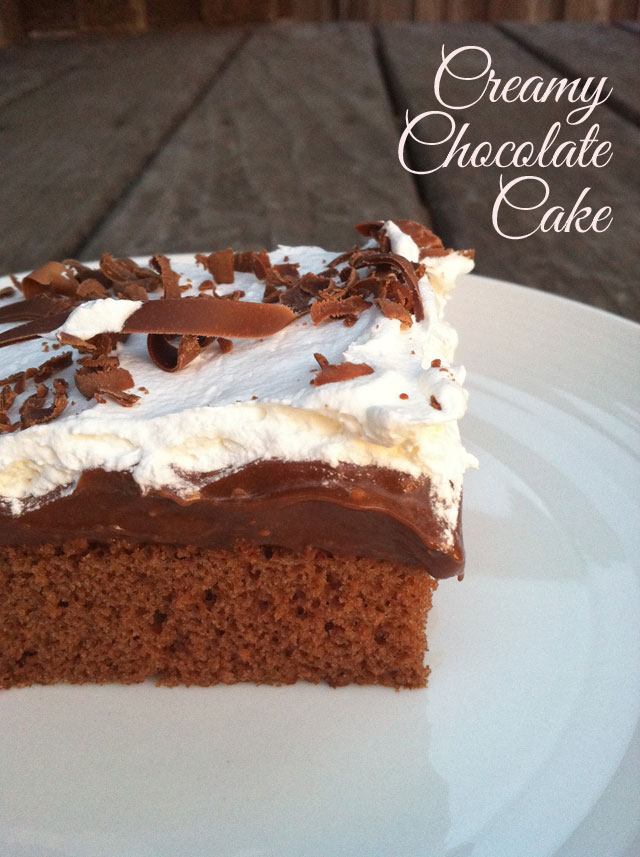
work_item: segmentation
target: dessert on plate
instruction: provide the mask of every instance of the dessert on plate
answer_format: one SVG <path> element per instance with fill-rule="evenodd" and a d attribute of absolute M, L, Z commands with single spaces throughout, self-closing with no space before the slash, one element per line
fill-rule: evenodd
<path fill-rule="evenodd" d="M 457 334 L 442 318 L 455 277 L 472 269 L 472 253 L 447 250 L 423 225 L 403 220 L 358 224 L 363 242 L 338 255 L 316 247 L 280 247 L 272 253 L 222 251 L 187 259 L 153 256 L 147 265 L 105 254 L 95 267 L 72 260 L 50 263 L 0 288 L 0 687 L 59 682 L 138 682 L 152 676 L 161 684 L 290 683 L 299 680 L 420 687 L 427 681 L 425 622 L 438 579 L 462 574 L 461 496 L 464 470 L 476 462 L 461 444 L 457 421 L 465 413 L 464 369 L 452 364 Z"/>

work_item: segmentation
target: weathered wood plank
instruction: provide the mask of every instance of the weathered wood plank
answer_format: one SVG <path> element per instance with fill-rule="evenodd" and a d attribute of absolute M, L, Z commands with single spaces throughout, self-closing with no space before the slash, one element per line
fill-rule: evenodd
<path fill-rule="evenodd" d="M 433 22 L 445 20 L 447 16 L 446 11 L 447 13 L 445 0 L 415 0 L 415 14 L 414 16 L 416 21 Z"/>
<path fill-rule="evenodd" d="M 604 106 L 599 107 L 592 120 L 601 123 L 600 139 L 613 141 L 614 159 L 604 168 L 501 169 L 497 167 L 448 166 L 418 178 L 438 230 L 450 245 L 477 248 L 478 271 L 567 296 L 634 318 L 640 317 L 640 296 L 635 275 L 640 225 L 640 189 L 634 181 L 640 159 L 640 137 L 635 127 Z M 442 44 L 449 50 L 465 45 L 480 45 L 490 51 L 497 77 L 541 75 L 548 82 L 554 71 L 492 27 L 480 24 L 412 26 L 397 23 L 381 26 L 382 45 L 400 113 L 407 107 L 412 117 L 429 110 L 444 109 L 435 99 L 432 82 L 440 62 Z M 592 187 L 587 202 L 597 208 L 610 204 L 614 214 L 613 224 L 603 234 L 540 232 L 519 241 L 499 236 L 492 224 L 492 209 L 499 190 L 500 173 L 506 182 L 519 175 L 533 174 L 550 181 L 550 202 L 534 214 L 509 212 L 508 227 L 511 235 L 523 234 L 536 226 L 545 208 L 558 204 L 570 209 L 585 187 Z M 465 139 L 474 145 L 486 139 L 495 146 L 507 140 L 532 140 L 540 147 L 548 128 L 556 120 L 564 123 L 558 141 L 585 136 L 585 123 L 574 127 L 564 124 L 567 108 L 563 103 L 492 103 L 483 98 L 476 106 L 454 111 L 457 129 L 466 121 L 472 123 Z M 449 149 L 445 146 L 426 146 L 415 143 L 411 150 L 415 170 L 438 168 Z M 448 80 L 445 99 L 451 104 L 464 104 L 475 99 L 465 81 Z M 485 58 L 461 56 L 455 72 L 468 77 L 481 71 Z M 424 126 L 414 129 L 421 139 L 439 140 L 449 128 L 448 124 L 429 129 Z M 536 197 L 529 205 L 541 199 L 541 188 L 536 187 Z"/>
<path fill-rule="evenodd" d="M 505 20 L 536 21 L 554 20 L 562 17 L 563 7 L 563 0 L 522 0 L 516 4 L 511 0 L 490 0 L 488 20 L 496 22 Z"/>
<path fill-rule="evenodd" d="M 400 166 L 396 158 L 397 134 L 376 60 L 372 36 L 366 25 L 355 23 L 287 25 L 259 29 L 161 151 L 129 195 L 125 197 L 81 253 L 86 259 L 109 247 L 117 252 L 186 251 L 225 248 L 273 247 L 278 243 L 317 243 L 330 249 L 347 246 L 357 239 L 351 224 L 366 219 L 393 217 L 422 218 L 425 214 L 410 176 Z"/>
<path fill-rule="evenodd" d="M 640 45 L 634 35 L 623 32 L 619 28 L 596 24 L 557 22 L 539 26 L 507 22 L 503 25 L 503 29 L 555 68 L 571 77 L 608 77 L 614 88 L 608 103 L 620 111 L 623 116 L 640 125 Z"/>
<path fill-rule="evenodd" d="M 574 22 L 583 21 L 593 21 L 608 22 L 610 19 L 612 0 L 565 0 L 564 5 L 564 16 L 565 20 Z"/>
<path fill-rule="evenodd" d="M 72 255 L 127 186 L 135 178 L 163 140 L 186 113 L 242 37 L 236 30 L 218 33 L 156 34 L 130 39 L 96 41 L 100 50 L 65 74 L 0 110 L 0 186 L 3 195 L 0 210 L 0 270 L 13 270 L 37 265 L 49 258 Z"/>
<path fill-rule="evenodd" d="M 449 0 L 447 7 L 447 20 L 451 22 L 460 22 L 483 21 L 487 19 L 488 12 L 489 0 Z"/>

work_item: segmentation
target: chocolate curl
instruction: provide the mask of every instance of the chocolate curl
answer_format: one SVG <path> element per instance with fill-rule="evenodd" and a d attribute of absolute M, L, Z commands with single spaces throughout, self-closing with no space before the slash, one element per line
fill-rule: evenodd
<path fill-rule="evenodd" d="M 181 337 L 180 342 L 177 348 L 170 342 L 166 334 L 149 334 L 147 338 L 148 353 L 156 365 L 164 371 L 169 372 L 175 372 L 184 368 L 191 362 L 213 341 L 215 337 L 185 335 Z"/>
<path fill-rule="evenodd" d="M 424 319 L 424 312 L 415 272 L 411 263 L 406 259 L 398 254 L 373 251 L 361 251 L 353 256 L 351 263 L 354 268 L 387 266 L 397 271 L 411 291 L 413 299 L 413 311 L 417 322 Z"/>
<path fill-rule="evenodd" d="M 52 331 L 64 324 L 71 312 L 71 308 L 40 319 L 35 319 L 17 327 L 11 329 L 0 334 L 0 347 L 2 347 L 20 342 L 37 338 L 44 334 Z"/>
<path fill-rule="evenodd" d="M 432 232 L 428 228 L 417 222 L 408 220 L 398 220 L 394 222 L 400 230 L 411 237 L 418 247 L 425 252 L 420 252 L 420 258 L 430 255 L 446 255 L 452 251 L 445 250 L 441 240 Z"/>
<path fill-rule="evenodd" d="M 43 318 L 66 309 L 74 308 L 74 302 L 68 298 L 52 296 L 46 293 L 41 293 L 25 300 L 18 301 L 0 308 L 0 323 L 8 323 L 18 321 L 25 321 Z"/>
<path fill-rule="evenodd" d="M 138 333 L 211 337 L 258 339 L 272 335 L 286 326 L 297 317 L 292 310 L 280 304 L 268 304 L 240 301 L 205 299 L 198 297 L 150 301 L 139 308 L 126 320 L 122 329 L 122 333 Z"/>
<path fill-rule="evenodd" d="M 151 258 L 150 263 L 153 268 L 159 272 L 164 292 L 164 298 L 178 299 L 181 295 L 179 285 L 179 276 L 176 272 L 172 270 L 169 259 L 165 256 L 160 254 L 156 254 Z"/>
<path fill-rule="evenodd" d="M 23 278 L 22 283 L 22 290 L 26 299 L 45 292 L 52 292 L 72 298 L 76 293 L 78 282 L 68 267 L 58 262 L 49 262 Z"/>
<path fill-rule="evenodd" d="M 20 413 L 22 428 L 28 428 L 34 425 L 47 423 L 53 420 L 63 412 L 67 405 L 67 382 L 62 379 L 55 379 L 53 383 L 54 389 L 52 406 L 44 407 L 48 392 L 46 384 L 40 384 L 37 388 L 36 392 L 27 398 L 20 408 Z"/>
<path fill-rule="evenodd" d="M 390 251 L 390 241 L 383 227 L 385 221 L 370 221 L 357 224 L 354 227 L 358 233 L 364 237 L 370 237 L 377 241 L 381 251 L 386 252 Z"/>
<path fill-rule="evenodd" d="M 199 355 L 214 339 L 218 339 L 222 353 L 230 350 L 225 343 L 231 338 L 261 338 L 269 336 L 285 327 L 296 317 L 292 310 L 282 305 L 271 305 L 218 299 L 182 298 L 150 302 L 137 310 L 126 320 L 123 332 L 148 333 L 147 346 L 149 354 L 156 365 L 164 371 L 173 372 L 183 369 Z M 178 348 L 169 341 L 171 337 L 183 334 Z"/>

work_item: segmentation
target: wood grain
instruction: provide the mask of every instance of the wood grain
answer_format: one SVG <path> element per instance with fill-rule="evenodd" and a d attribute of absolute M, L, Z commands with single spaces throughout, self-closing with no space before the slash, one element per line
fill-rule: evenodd
<path fill-rule="evenodd" d="M 417 21 L 432 22 L 446 20 L 446 4 L 445 0 L 415 0 L 415 4 L 414 19 Z"/>
<path fill-rule="evenodd" d="M 194 111 L 190 113 L 135 186 L 81 252 L 85 258 L 97 255 L 106 248 L 128 253 L 144 253 L 163 249 L 168 252 L 273 247 L 277 244 L 317 243 L 330 249 L 346 247 L 358 239 L 351 225 L 362 220 L 402 216 L 419 220 L 425 215 L 410 177 L 396 159 L 397 136 L 381 78 L 369 29 L 359 23 L 297 24 L 291 27 L 281 23 L 277 28 L 259 28 Z"/>
<path fill-rule="evenodd" d="M 489 8 L 488 21 L 514 20 L 535 22 L 558 19 L 562 17 L 563 9 L 563 0 L 522 0 L 522 2 L 514 3 L 510 0 L 489 0 Z"/>
<path fill-rule="evenodd" d="M 640 125 L 640 45 L 633 35 L 607 25 L 559 22 L 541 26 L 536 26 L 507 23 L 503 25 L 504 30 L 556 69 L 572 79 L 576 77 L 607 77 L 613 90 L 608 103 L 633 122 Z"/>
<path fill-rule="evenodd" d="M 451 22 L 460 22 L 483 21 L 487 19 L 489 0 L 448 0 L 447 5 L 447 20 Z"/>
<path fill-rule="evenodd" d="M 585 187 L 591 187 L 590 201 L 597 208 L 611 204 L 615 220 L 605 233 L 538 233 L 521 241 L 499 237 L 492 225 L 492 208 L 498 192 L 501 172 L 507 181 L 525 172 L 514 169 L 450 166 L 418 178 L 438 231 L 449 245 L 477 248 L 478 271 L 574 298 L 636 319 L 640 317 L 640 297 L 633 273 L 637 268 L 640 189 L 634 179 L 640 159 L 640 136 L 635 128 L 604 105 L 594 114 L 601 127 L 600 138 L 613 141 L 614 159 L 605 169 L 587 168 L 528 169 L 526 173 L 547 177 L 552 190 L 548 205 L 557 204 L 570 209 Z M 491 27 L 483 24 L 415 26 L 397 23 L 381 26 L 382 44 L 398 106 L 408 108 L 412 117 L 430 109 L 443 109 L 433 94 L 433 81 L 439 63 L 441 46 L 481 45 L 490 51 L 498 77 L 541 75 L 547 81 L 554 71 Z M 466 139 L 476 143 L 486 139 L 496 145 L 506 140 L 536 140 L 539 146 L 549 126 L 556 120 L 564 122 L 567 106 L 553 102 L 508 104 L 483 100 L 477 106 L 454 112 L 458 127 L 465 121 L 472 123 Z M 444 154 L 442 147 L 427 147 L 415 144 L 410 150 L 415 170 L 436 168 Z M 451 80 L 448 102 L 462 104 L 471 100 L 466 82 Z M 508 222 L 513 234 L 521 234 L 537 224 L 529 212 Z M 561 140 L 584 136 L 585 126 L 563 126 Z M 457 67 L 460 74 L 471 75 L 481 69 L 470 57 Z"/>
<path fill-rule="evenodd" d="M 155 34 L 135 38 L 96 40 L 90 63 L 71 64 L 66 73 L 0 109 L 0 184 L 3 203 L 0 209 L 0 271 L 34 267 L 47 260 L 72 255 L 153 154 L 215 75 L 218 68 L 240 40 L 239 32 L 227 31 L 214 35 L 206 32 L 174 35 Z M 77 45 L 65 43 L 69 52 L 75 56 Z"/>
<path fill-rule="evenodd" d="M 564 5 L 564 20 L 571 21 L 608 22 L 610 19 L 612 2 L 609 0 L 565 0 Z"/>

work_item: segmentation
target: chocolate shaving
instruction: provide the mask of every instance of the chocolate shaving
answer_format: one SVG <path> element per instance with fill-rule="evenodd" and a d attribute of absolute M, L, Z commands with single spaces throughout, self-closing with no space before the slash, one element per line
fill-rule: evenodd
<path fill-rule="evenodd" d="M 147 338 L 147 346 L 149 354 L 156 365 L 164 371 L 173 372 L 183 369 L 199 355 L 203 349 L 213 341 L 214 337 L 209 337 L 194 335 L 185 335 L 181 337 L 177 348 L 169 341 L 171 337 L 164 334 L 149 334 Z"/>
<path fill-rule="evenodd" d="M 356 254 L 362 251 L 362 249 L 359 245 L 355 244 L 351 249 L 343 253 L 336 257 L 329 263 L 330 267 L 334 267 L 343 263 L 344 262 L 351 262 L 352 257 Z"/>
<path fill-rule="evenodd" d="M 389 252 L 391 248 L 390 241 L 384 229 L 384 221 L 371 221 L 357 224 L 354 227 L 358 233 L 364 237 L 371 237 L 378 243 L 379 247 L 382 252 Z"/>
<path fill-rule="evenodd" d="M 359 268 L 364 266 L 378 268 L 382 266 L 387 266 L 397 271 L 412 293 L 412 311 L 417 321 L 424 320 L 424 312 L 415 272 L 411 263 L 402 256 L 392 253 L 385 253 L 374 251 L 362 251 L 354 255 L 351 263 L 354 267 Z"/>
<path fill-rule="evenodd" d="M 48 407 L 44 407 L 49 391 L 47 386 L 43 383 L 38 386 L 36 392 L 27 398 L 22 404 L 20 408 L 21 425 L 23 429 L 36 425 L 50 422 L 62 413 L 67 405 L 67 382 L 62 379 L 55 379 L 53 383 L 54 390 L 53 395 L 53 403 Z"/>
<path fill-rule="evenodd" d="M 87 340 L 82 339 L 61 331 L 58 335 L 58 339 L 61 344 L 70 346 L 82 353 L 95 355 L 100 354 L 108 354 L 112 347 L 113 343 L 113 338 L 111 334 L 99 334 Z"/>
<path fill-rule="evenodd" d="M 16 389 L 15 392 L 20 393 L 24 391 L 24 380 L 27 372 L 23 370 L 15 373 L 0 380 L 0 386 L 8 385 L 21 384 L 23 389 Z"/>
<path fill-rule="evenodd" d="M 98 268 L 92 268 L 74 259 L 67 259 L 62 262 L 73 271 L 78 282 L 82 283 L 88 279 L 93 279 L 97 281 L 107 289 L 111 287 L 111 280 Z"/>
<path fill-rule="evenodd" d="M 0 392 L 0 432 L 4 433 L 13 431 L 19 427 L 19 423 L 12 423 L 8 415 L 9 411 L 18 394 L 13 390 L 9 384 L 5 384 Z"/>
<path fill-rule="evenodd" d="M 122 391 L 109 388 L 101 388 L 94 393 L 94 398 L 100 403 L 106 403 L 105 396 L 121 406 L 126 407 L 130 407 L 139 401 L 141 397 L 135 394 L 129 393 Z"/>
<path fill-rule="evenodd" d="M 100 262 L 100 269 L 105 276 L 113 282 L 119 282 L 137 279 L 142 281 L 149 280 L 155 281 L 156 287 L 159 279 L 158 274 L 148 268 L 143 268 L 129 258 L 122 258 L 116 259 L 109 252 L 102 255 Z"/>
<path fill-rule="evenodd" d="M 361 313 L 371 307 L 372 304 L 359 295 L 353 295 L 349 297 L 340 299 L 332 298 L 315 301 L 311 306 L 310 315 L 314 324 L 318 324 L 327 319 L 348 318 L 354 317 L 357 319 Z"/>
<path fill-rule="evenodd" d="M 420 253 L 420 259 L 427 255 L 442 255 L 437 251 L 444 250 L 442 242 L 433 232 L 423 225 L 417 222 L 409 220 L 396 220 L 395 223 L 400 230 L 411 237 L 421 251 L 427 251 Z"/>
<path fill-rule="evenodd" d="M 276 286 L 271 283 L 267 281 L 265 285 L 262 301 L 264 303 L 275 303 L 279 301 L 279 297 L 281 292 Z"/>
<path fill-rule="evenodd" d="M 73 357 L 72 352 L 64 352 L 58 355 L 53 356 L 36 368 L 29 368 L 24 374 L 24 380 L 33 378 L 36 383 L 41 383 L 48 379 L 53 375 L 71 365 Z"/>
<path fill-rule="evenodd" d="M 380 309 L 385 317 L 392 319 L 398 319 L 401 323 L 402 327 L 407 327 L 412 325 L 412 317 L 408 309 L 395 301 L 384 298 L 377 298 L 373 301 Z"/>
<path fill-rule="evenodd" d="M 225 354 L 231 352 L 233 349 L 233 343 L 231 340 L 220 337 L 218 337 L 217 340 L 221 353 Z"/>
<path fill-rule="evenodd" d="M 179 298 L 181 294 L 179 286 L 179 276 L 176 272 L 172 270 L 169 259 L 165 256 L 160 254 L 155 254 L 150 261 L 150 265 L 160 273 L 160 279 L 164 293 L 164 298 Z"/>
<path fill-rule="evenodd" d="M 148 294 L 143 285 L 135 281 L 130 281 L 128 282 L 115 282 L 113 288 L 115 294 L 120 297 L 128 300 L 139 301 L 148 301 Z"/>
<path fill-rule="evenodd" d="M 108 296 L 108 292 L 104 285 L 98 280 L 92 277 L 89 277 L 79 283 L 76 293 L 77 297 L 86 300 L 104 298 Z"/>
<path fill-rule="evenodd" d="M 74 306 L 74 302 L 69 298 L 56 296 L 46 293 L 41 293 L 22 301 L 18 301 L 0 308 L 0 323 L 32 320 L 43 318 L 66 309 L 71 310 Z"/>
<path fill-rule="evenodd" d="M 202 292 L 211 290 L 215 295 L 216 289 L 215 283 L 211 280 L 205 280 L 198 287 L 198 291 Z"/>
<path fill-rule="evenodd" d="M 238 272 L 252 273 L 260 280 L 266 279 L 267 273 L 271 267 L 269 257 L 265 250 L 258 252 L 252 251 L 234 253 L 234 270 Z"/>
<path fill-rule="evenodd" d="M 298 283 L 300 278 L 298 270 L 299 264 L 284 263 L 273 266 L 266 274 L 267 281 L 276 286 L 283 286 L 286 288 L 294 288 Z"/>
<path fill-rule="evenodd" d="M 212 253 L 208 255 L 200 254 L 196 254 L 196 261 L 204 266 L 213 276 L 216 283 L 221 284 L 228 284 L 234 282 L 234 254 L 232 249 L 229 248 L 225 250 Z"/>
<path fill-rule="evenodd" d="M 108 365 L 107 367 L 90 365 L 87 361 L 75 374 L 76 387 L 86 399 L 96 398 L 97 401 L 104 403 L 104 396 L 108 396 L 122 404 L 121 395 L 124 391 L 134 386 L 134 381 L 128 370 L 118 366 Z M 140 398 L 134 395 L 133 401 L 126 403 L 131 405 Z"/>
<path fill-rule="evenodd" d="M 356 269 L 349 265 L 347 265 L 342 270 L 339 276 L 344 285 L 345 291 L 351 288 L 359 282 L 359 278 Z"/>
<path fill-rule="evenodd" d="M 430 397 L 430 401 L 431 407 L 435 408 L 433 409 L 442 410 L 441 405 L 435 397 L 436 396 L 432 395 Z"/>
<path fill-rule="evenodd" d="M 314 356 L 320 367 L 320 372 L 310 381 L 310 385 L 319 386 L 329 383 L 333 383 L 345 381 L 373 373 L 373 368 L 367 364 L 363 363 L 356 364 L 346 361 L 339 364 L 330 364 L 325 356 L 319 353 L 315 353 Z"/>
<path fill-rule="evenodd" d="M 300 278 L 299 287 L 305 292 L 314 297 L 316 296 L 322 291 L 328 288 L 332 285 L 332 279 L 328 276 L 321 276 L 311 273 L 307 273 Z"/>
<path fill-rule="evenodd" d="M 311 298 L 309 294 L 302 290 L 297 284 L 283 292 L 279 292 L 279 303 L 289 308 L 297 315 L 302 315 L 309 311 Z"/>
<path fill-rule="evenodd" d="M 148 268 L 143 268 L 131 259 L 127 258 L 116 259 L 110 254 L 103 254 L 100 263 L 100 268 L 103 274 L 110 280 L 113 291 L 117 296 L 126 297 L 130 294 L 138 295 L 135 299 L 141 299 L 139 288 L 147 292 L 152 292 L 158 289 L 162 281 L 162 277 L 159 273 Z M 134 290 L 133 285 L 137 286 Z"/>
<path fill-rule="evenodd" d="M 162 333 L 171 335 L 182 334 L 231 338 L 259 338 L 272 335 L 294 320 L 295 314 L 285 306 L 239 301 L 215 300 L 198 297 L 189 297 L 179 299 L 155 300 L 144 304 L 127 319 L 123 327 L 124 333 Z"/>
<path fill-rule="evenodd" d="M 339 269 L 335 267 L 331 265 L 319 273 L 318 276 L 322 277 L 335 278 L 339 276 Z"/>
<path fill-rule="evenodd" d="M 15 290 L 12 286 L 8 286 L 0 289 L 0 300 L 11 296 L 15 294 Z"/>
<path fill-rule="evenodd" d="M 37 338 L 44 334 L 52 331 L 61 326 L 66 320 L 70 314 L 70 310 L 60 312 L 46 317 L 33 320 L 4 332 L 0 333 L 0 347 Z"/>
<path fill-rule="evenodd" d="M 68 297 L 75 296 L 78 283 L 70 268 L 59 262 L 49 262 L 23 278 L 21 286 L 24 297 L 28 299 L 44 292 L 51 292 Z"/>
<path fill-rule="evenodd" d="M 358 280 L 352 285 L 345 288 L 345 295 L 358 294 L 365 297 L 369 296 L 385 298 L 389 281 L 389 278 L 378 275 L 372 275 Z"/>

